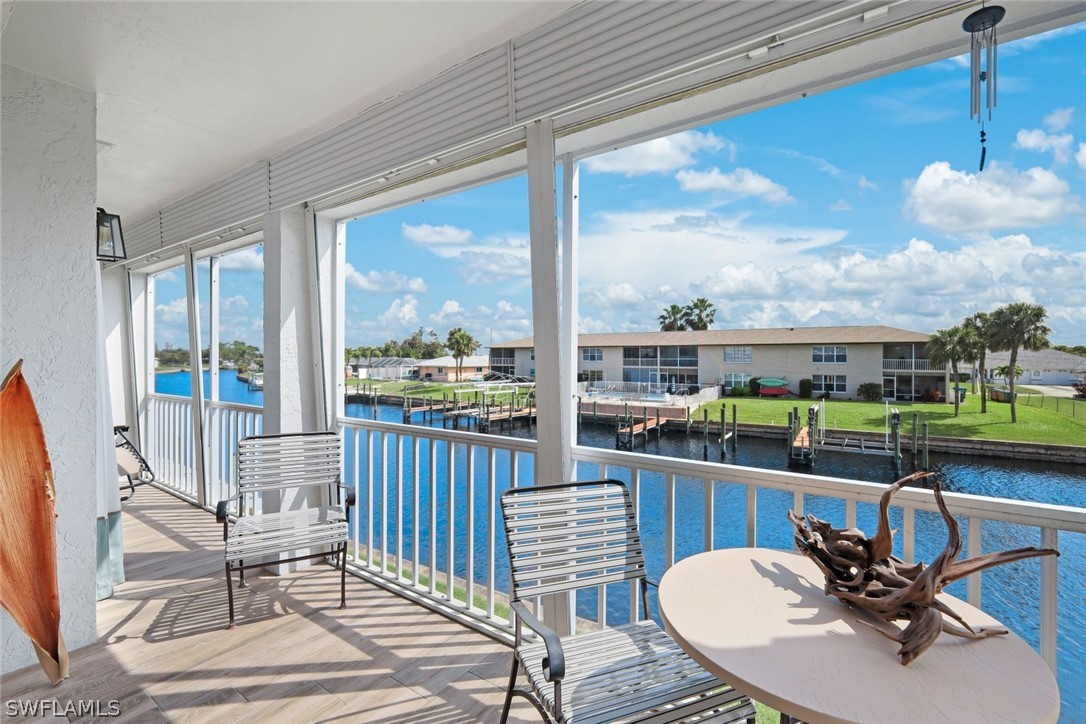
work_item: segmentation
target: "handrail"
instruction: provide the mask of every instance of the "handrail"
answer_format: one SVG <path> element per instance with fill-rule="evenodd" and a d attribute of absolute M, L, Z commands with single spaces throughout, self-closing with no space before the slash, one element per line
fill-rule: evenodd
<path fill-rule="evenodd" d="M 714 462 L 692 461 L 636 453 L 579 446 L 573 446 L 573 456 L 576 461 L 636 468 L 642 470 L 712 480 L 828 497 L 837 497 L 878 504 L 886 485 L 831 477 L 769 470 Z M 943 492 L 943 498 L 951 513 L 1086 534 L 1086 509 L 1075 507 L 951 492 Z M 924 488 L 906 487 L 894 496 L 894 506 L 929 511 L 938 511 L 933 492 Z"/>
<path fill-rule="evenodd" d="M 336 419 L 339 426 L 391 433 L 405 436 L 439 440 L 459 444 L 466 444 L 534 454 L 537 449 L 537 441 L 530 439 L 516 438 L 469 432 L 389 422 L 384 422 L 344 416 Z"/>

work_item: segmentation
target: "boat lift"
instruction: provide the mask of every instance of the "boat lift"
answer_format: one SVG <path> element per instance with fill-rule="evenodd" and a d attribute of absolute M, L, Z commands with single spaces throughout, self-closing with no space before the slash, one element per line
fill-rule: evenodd
<path fill-rule="evenodd" d="M 803 427 L 796 407 L 789 415 L 789 465 L 814 465 L 818 449 L 878 456 L 890 457 L 896 468 L 900 469 L 901 461 L 900 427 L 901 417 L 899 410 L 885 403 L 885 426 L 882 444 L 861 437 L 831 436 L 826 431 L 826 401 L 824 400 L 808 408 L 807 424 Z"/>

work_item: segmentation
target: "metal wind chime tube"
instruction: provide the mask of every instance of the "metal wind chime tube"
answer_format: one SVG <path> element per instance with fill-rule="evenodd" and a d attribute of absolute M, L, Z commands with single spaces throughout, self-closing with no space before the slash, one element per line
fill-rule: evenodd
<path fill-rule="evenodd" d="M 988 114 L 988 120 L 992 121 L 992 109 L 997 105 L 997 38 L 996 27 L 1005 14 L 1005 8 L 994 5 L 980 8 L 965 18 L 962 25 L 963 29 L 971 34 L 970 61 L 970 119 L 976 117 L 981 126 L 980 138 L 981 142 L 980 171 L 984 169 L 986 150 L 986 137 L 981 106 L 981 84 L 985 86 L 985 104 Z M 982 68 L 982 50 L 986 55 Z"/>
<path fill-rule="evenodd" d="M 988 6 L 980 9 L 969 15 L 963 22 L 963 29 L 971 34 L 971 55 L 970 60 L 971 82 L 971 103 L 970 118 L 977 117 L 978 121 L 983 122 L 981 107 L 981 84 L 985 85 L 985 106 L 988 112 L 988 121 L 992 116 L 992 109 L 997 105 L 997 37 L 996 26 L 1005 14 L 1004 8 L 997 6 Z M 981 56 L 982 50 L 985 54 L 983 66 Z"/>

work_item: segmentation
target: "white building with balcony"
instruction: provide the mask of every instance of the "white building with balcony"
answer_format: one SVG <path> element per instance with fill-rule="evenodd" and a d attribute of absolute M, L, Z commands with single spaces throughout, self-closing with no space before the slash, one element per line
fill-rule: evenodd
<path fill-rule="evenodd" d="M 586 334 L 578 335 L 577 374 L 581 380 L 589 382 L 645 383 L 651 385 L 703 386 L 721 384 L 726 388 L 748 385 L 753 377 L 785 378 L 790 392 L 798 393 L 800 379 L 812 379 L 814 394 L 842 398 L 856 398 L 859 385 L 872 382 L 882 385 L 885 399 L 906 401 L 932 398 L 946 399 L 949 377 L 944 365 L 932 364 L 926 352 L 927 334 L 883 326 L 860 326 Z M 530 376 L 534 374 L 535 341 L 531 336 L 497 344 L 491 350 L 491 366 L 500 365 L 511 374 Z"/>

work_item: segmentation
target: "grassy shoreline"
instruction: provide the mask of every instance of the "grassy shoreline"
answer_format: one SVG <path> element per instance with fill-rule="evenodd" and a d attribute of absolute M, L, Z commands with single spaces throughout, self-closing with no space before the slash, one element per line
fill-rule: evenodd
<path fill-rule="evenodd" d="M 979 395 L 968 395 L 960 407 L 960 415 L 955 417 L 953 404 L 899 402 L 890 404 L 901 412 L 903 430 L 911 432 L 913 412 L 917 412 L 920 425 L 927 422 L 931 436 L 992 441 L 1017 442 L 1086 446 L 1086 418 L 1074 418 L 1046 407 L 1031 407 L 1018 402 L 1018 423 L 1010 423 L 1010 404 L 989 401 L 986 414 L 981 413 Z M 786 425 L 788 412 L 798 406 L 802 418 L 814 400 L 729 397 L 702 405 L 694 414 L 698 420 L 707 409 L 711 419 L 719 419 L 721 405 L 737 405 L 739 423 Z M 831 429 L 877 432 L 885 431 L 885 405 L 881 402 L 838 401 L 830 399 L 826 407 L 826 426 Z"/>

